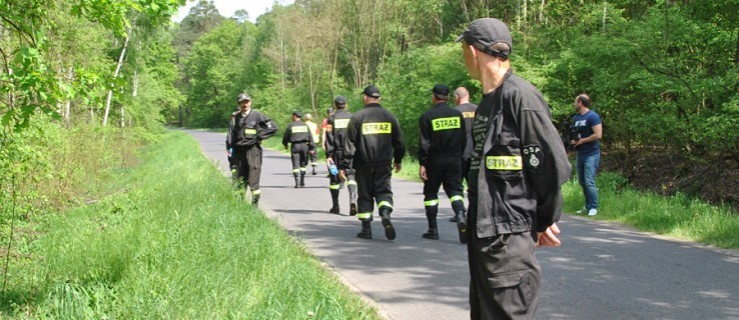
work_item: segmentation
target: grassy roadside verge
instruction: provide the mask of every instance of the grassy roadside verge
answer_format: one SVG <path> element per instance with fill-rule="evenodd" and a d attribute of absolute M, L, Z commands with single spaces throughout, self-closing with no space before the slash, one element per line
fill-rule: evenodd
<path fill-rule="evenodd" d="M 267 319 L 379 319 L 376 311 L 354 296 L 275 223 L 234 195 L 227 180 L 198 151 L 197 142 L 182 132 L 170 132 L 143 153 L 141 166 L 121 172 L 107 183 L 112 195 L 93 205 L 72 209 L 60 215 L 48 215 L 42 223 L 42 235 L 34 244 L 34 254 L 42 258 L 32 266 L 24 269 L 3 295 L 4 304 L 0 308 L 0 317 L 52 319 L 98 319 L 109 318 L 132 319 L 211 319 L 234 318 Z"/>

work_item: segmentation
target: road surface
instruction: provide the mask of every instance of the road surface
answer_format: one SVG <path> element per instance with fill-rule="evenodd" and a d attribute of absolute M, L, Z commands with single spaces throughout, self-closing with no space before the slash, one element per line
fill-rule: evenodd
<path fill-rule="evenodd" d="M 393 179 L 394 203 L 393 222 L 398 235 L 395 241 L 386 240 L 378 218 L 373 223 L 373 241 L 354 238 L 361 226 L 356 218 L 348 216 L 348 197 L 345 187 L 341 192 L 342 216 L 327 213 L 331 203 L 325 167 L 320 167 L 319 175 L 306 177 L 306 188 L 295 190 L 289 156 L 265 149 L 261 182 L 262 196 L 260 207 L 287 230 L 306 245 L 313 254 L 330 268 L 350 287 L 373 302 L 385 317 L 396 320 L 468 319 L 468 285 L 469 279 L 466 247 L 458 242 L 455 225 L 446 221 L 452 214 L 449 203 L 442 191 L 439 217 L 440 241 L 422 239 L 421 235 L 426 229 L 421 183 Z M 712 249 L 691 243 L 665 240 L 651 234 L 633 231 L 620 225 L 593 221 L 583 217 L 564 215 L 560 222 L 562 247 L 541 249 L 536 253 L 542 267 L 542 285 L 537 319 L 629 320 L 640 319 L 688 320 L 739 319 L 739 255 L 738 251 Z M 203 131 L 187 131 L 199 142 L 203 152 L 224 174 L 228 171 L 223 134 Z"/>

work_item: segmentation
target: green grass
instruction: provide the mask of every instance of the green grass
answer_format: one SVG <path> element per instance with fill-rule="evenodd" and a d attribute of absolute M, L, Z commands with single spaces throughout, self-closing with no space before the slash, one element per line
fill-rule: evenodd
<path fill-rule="evenodd" d="M 182 132 L 171 132 L 144 152 L 141 164 L 135 168 L 121 171 L 118 176 L 105 182 L 112 195 L 95 204 L 70 210 L 62 214 L 45 216 L 41 237 L 32 245 L 35 261 L 24 268 L 14 269 L 10 284 L 0 295 L 0 318 L 81 319 L 380 319 L 375 310 L 355 296 L 275 223 L 233 193 L 227 180 L 198 150 L 197 142 Z"/>
<path fill-rule="evenodd" d="M 650 192 L 638 191 L 630 187 L 625 178 L 615 173 L 603 172 L 597 177 L 596 184 L 599 189 L 599 204 L 598 215 L 593 218 L 600 220 L 617 221 L 632 226 L 643 231 L 648 231 L 676 238 L 709 244 L 724 248 L 739 249 L 739 215 L 728 206 L 715 206 L 682 194 L 666 197 Z M 574 177 L 562 187 L 565 200 L 564 212 L 573 213 L 583 207 L 584 201 L 581 188 L 577 182 L 578 178 Z"/>

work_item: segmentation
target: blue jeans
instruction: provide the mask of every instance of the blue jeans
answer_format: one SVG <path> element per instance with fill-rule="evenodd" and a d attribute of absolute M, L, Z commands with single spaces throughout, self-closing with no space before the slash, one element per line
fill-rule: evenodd
<path fill-rule="evenodd" d="M 600 160 L 600 152 L 594 153 L 596 154 L 582 156 L 578 154 L 576 163 L 578 179 L 579 183 L 583 189 L 583 191 L 585 198 L 585 205 L 586 209 L 598 209 L 598 197 L 597 188 L 595 182 L 595 178 Z"/>

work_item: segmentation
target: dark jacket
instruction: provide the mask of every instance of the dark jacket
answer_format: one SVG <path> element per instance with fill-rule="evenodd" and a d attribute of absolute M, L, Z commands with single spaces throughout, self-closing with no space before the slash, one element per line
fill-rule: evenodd
<path fill-rule="evenodd" d="M 461 157 L 466 146 L 466 142 L 465 125 L 462 114 L 458 111 L 450 107 L 445 101 L 437 104 L 432 108 L 424 113 L 419 119 L 420 139 L 418 157 L 420 165 L 426 166 L 428 161 L 441 158 L 455 157 L 457 158 Z"/>
<path fill-rule="evenodd" d="M 245 147 L 250 147 L 256 145 L 275 134 L 277 127 L 273 120 L 254 109 L 250 109 L 245 117 L 240 111 L 233 113 L 229 125 L 229 129 L 227 134 L 226 143 L 226 148 Z"/>
<path fill-rule="evenodd" d="M 379 104 L 371 103 L 351 116 L 344 145 L 344 160 L 339 164 L 340 168 L 350 168 L 391 165 L 393 163 L 400 163 L 405 153 L 405 149 L 402 138 L 402 132 L 397 120 L 393 115 Z"/>
<path fill-rule="evenodd" d="M 343 150 L 348 126 L 352 114 L 344 109 L 338 109 L 336 112 L 328 117 L 327 122 L 325 138 L 325 145 L 326 153 L 328 158 L 340 159 L 343 158 Z"/>
<path fill-rule="evenodd" d="M 288 124 L 288 125 L 283 135 L 282 142 L 283 146 L 287 146 L 288 143 L 294 144 L 301 143 L 306 143 L 309 145 L 309 149 L 313 150 L 315 147 L 314 141 L 308 125 L 302 121 L 297 120 Z"/>
<path fill-rule="evenodd" d="M 461 112 L 464 120 L 466 132 L 467 139 L 467 143 L 462 157 L 465 159 L 470 159 L 472 155 L 473 151 L 472 130 L 474 121 L 474 117 L 477 109 L 477 106 L 471 103 L 465 103 L 457 106 L 456 109 Z"/>
<path fill-rule="evenodd" d="M 571 168 L 562 142 L 551 120 L 550 110 L 542 95 L 533 85 L 509 71 L 500 87 L 484 96 L 478 108 L 473 129 L 475 148 L 471 164 L 469 193 L 471 206 L 476 207 L 476 217 L 470 217 L 476 225 L 475 230 L 478 237 L 490 237 L 494 235 L 532 231 L 542 232 L 559 219 L 563 200 L 560 187 L 569 179 Z"/>

